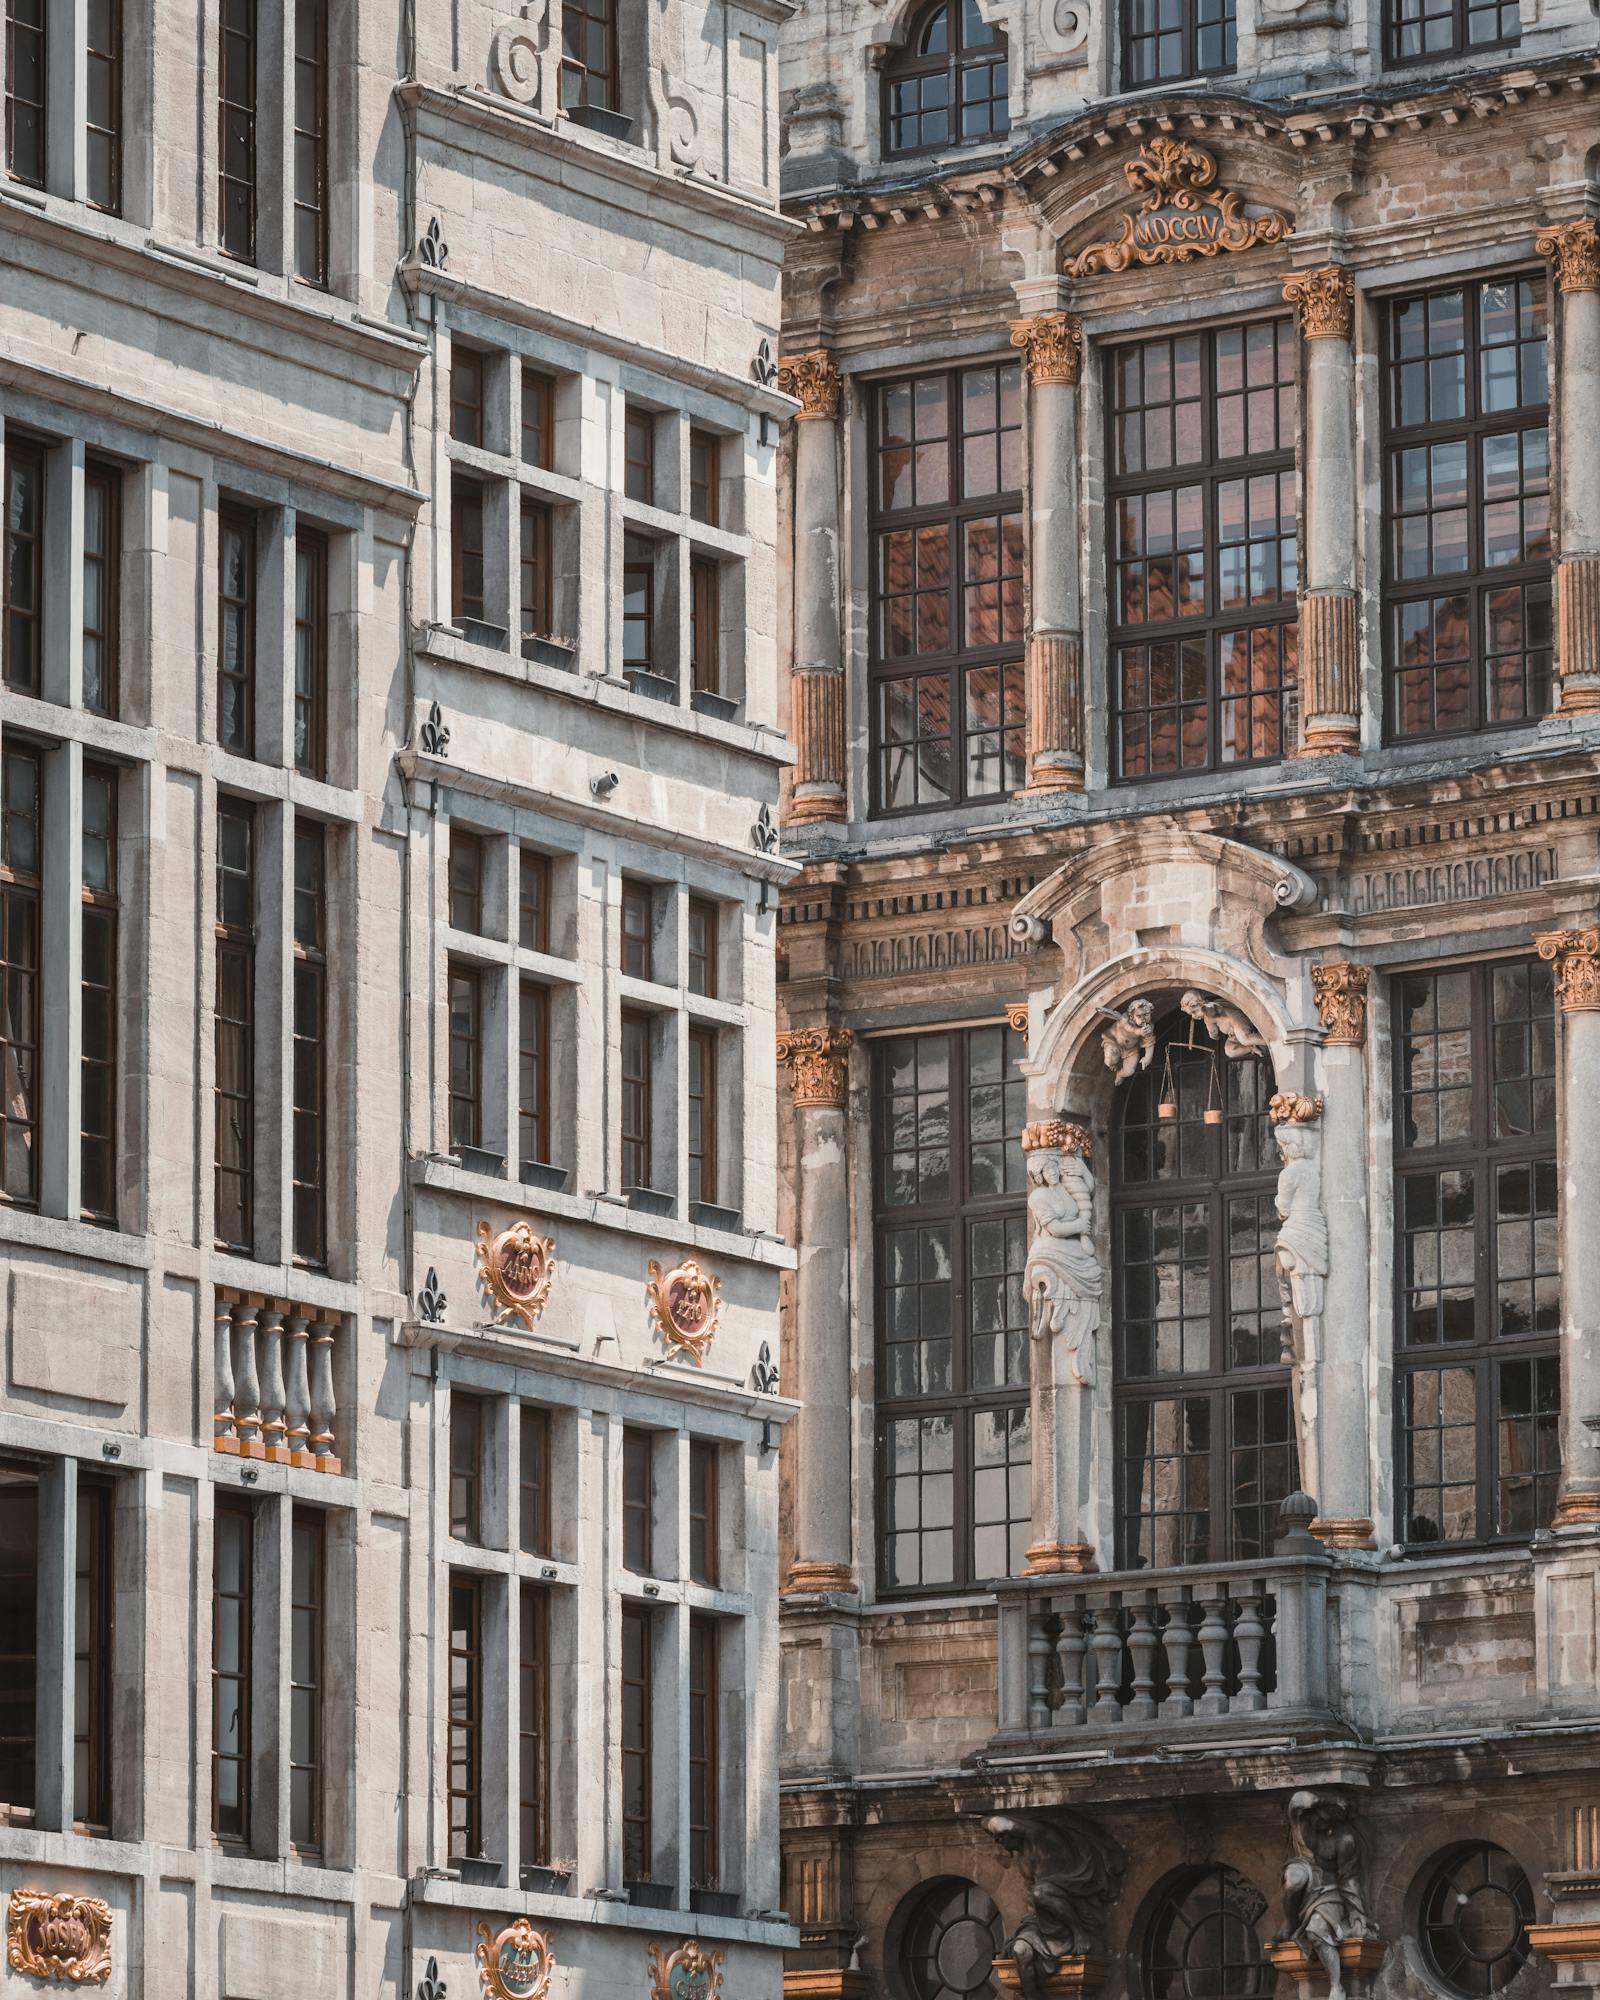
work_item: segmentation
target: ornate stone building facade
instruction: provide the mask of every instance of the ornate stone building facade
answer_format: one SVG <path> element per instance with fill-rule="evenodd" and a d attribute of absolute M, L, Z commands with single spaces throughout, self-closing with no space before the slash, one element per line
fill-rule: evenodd
<path fill-rule="evenodd" d="M 791 1993 L 927 2000 L 997 1993 L 1180 1996 L 1600 1993 L 1594 1802 L 1600 1731 L 1597 1151 L 1599 1147 L 1600 321 L 1592 11 L 1576 6 L 1276 6 L 1268 0 L 913 0 L 804 10 L 784 41 L 785 206 L 806 228 L 785 261 L 784 378 L 803 402 L 784 483 L 792 772 L 784 847 L 806 863 L 782 910 L 787 1226 L 799 1250 L 783 1362 L 804 1408 L 785 1445 L 784 1858 Z"/>
<path fill-rule="evenodd" d="M 6 9 L 0 223 L 0 482 L 5 496 L 0 713 L 0 1876 L 6 1996 L 84 1986 L 119 2000 L 281 2000 L 281 1996 L 777 1995 L 782 1981 L 776 1798 L 778 1343 L 773 960 L 781 735 L 774 637 L 778 291 L 776 48 L 785 0 L 363 5 L 14 0 Z"/>

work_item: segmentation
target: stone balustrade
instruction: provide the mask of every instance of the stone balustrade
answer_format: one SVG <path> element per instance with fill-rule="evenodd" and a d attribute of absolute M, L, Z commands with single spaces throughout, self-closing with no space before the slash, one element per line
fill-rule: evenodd
<path fill-rule="evenodd" d="M 215 1309 L 215 1451 L 322 1472 L 339 1473 L 343 1464 L 335 1452 L 336 1406 L 333 1373 L 333 1348 L 341 1323 L 338 1314 L 274 1298 L 219 1289 Z"/>

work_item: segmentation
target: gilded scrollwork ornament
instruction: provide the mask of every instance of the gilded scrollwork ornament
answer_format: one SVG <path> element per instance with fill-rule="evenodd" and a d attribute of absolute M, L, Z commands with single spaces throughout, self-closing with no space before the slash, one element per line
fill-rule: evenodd
<path fill-rule="evenodd" d="M 797 420 L 836 419 L 839 411 L 841 377 L 832 354 L 823 348 L 781 358 L 778 364 L 778 386 L 785 393 L 795 397 L 802 403 Z"/>
<path fill-rule="evenodd" d="M 526 1917 L 518 1917 L 496 1934 L 489 1923 L 480 1921 L 476 1928 L 478 1940 L 475 1952 L 484 2000 L 543 2000 L 550 1988 L 556 1962 L 550 1934 L 537 1931 Z"/>
<path fill-rule="evenodd" d="M 1354 279 L 1349 270 L 1340 265 L 1329 265 L 1291 274 L 1283 283 L 1283 299 L 1297 309 L 1301 336 L 1306 339 L 1349 339 L 1352 329 L 1355 292 Z"/>
<path fill-rule="evenodd" d="M 1557 993 L 1563 1013 L 1600 1012 L 1600 927 L 1537 933 L 1534 941 L 1540 959 L 1553 965 Z"/>
<path fill-rule="evenodd" d="M 1029 1023 L 1029 1008 L 1027 1002 L 1006 1003 L 1006 1017 L 1008 1027 L 1014 1032 L 1026 1035 Z"/>
<path fill-rule="evenodd" d="M 1349 961 L 1312 966 L 1311 977 L 1313 993 L 1327 1045 L 1359 1047 L 1365 1042 L 1370 968 Z"/>
<path fill-rule="evenodd" d="M 647 1300 L 652 1327 L 663 1341 L 669 1355 L 683 1352 L 699 1365 L 714 1342 L 722 1306 L 720 1277 L 706 1272 L 692 1259 L 687 1259 L 665 1272 L 655 1259 L 648 1264 Z"/>
<path fill-rule="evenodd" d="M 7 1958 L 10 1969 L 37 1979 L 73 1984 L 105 1984 L 111 1973 L 112 1911 L 102 1898 L 19 1888 L 10 1893 L 7 1920 Z"/>
<path fill-rule="evenodd" d="M 1132 190 L 1146 196 L 1137 211 L 1125 216 L 1117 239 L 1087 247 L 1066 268 L 1071 276 L 1081 277 L 1100 272 L 1118 273 L 1134 265 L 1169 265 L 1280 242 L 1293 232 L 1288 219 L 1274 212 L 1250 217 L 1238 192 L 1217 188 L 1217 160 L 1206 148 L 1180 139 L 1163 137 L 1147 142 L 1123 170 Z"/>
<path fill-rule="evenodd" d="M 650 1982 L 650 2000 L 721 2000 L 723 1953 L 706 1951 L 697 1940 L 687 1940 L 668 1955 L 655 1940 L 648 1947 L 647 1960 Z"/>
<path fill-rule="evenodd" d="M 790 1070 L 795 1105 L 802 1107 L 841 1106 L 845 1102 L 849 1051 L 853 1041 L 850 1031 L 826 1026 L 780 1032 L 777 1038 L 777 1064 Z"/>
<path fill-rule="evenodd" d="M 1600 224 L 1588 217 L 1541 231 L 1536 238 L 1536 252 L 1553 263 L 1559 291 L 1565 294 L 1600 291 Z"/>
<path fill-rule="evenodd" d="M 1083 348 L 1082 322 L 1077 316 L 1064 312 L 1053 312 L 1015 321 L 1010 324 L 1010 344 L 1023 351 L 1028 379 L 1035 386 L 1051 384 L 1076 385 L 1080 376 Z"/>
<path fill-rule="evenodd" d="M 548 1298 L 556 1270 L 551 1238 L 537 1236 L 527 1222 L 519 1220 L 497 1233 L 483 1220 L 477 1226 L 477 1260 L 479 1285 L 495 1309 L 492 1324 L 499 1325 L 518 1317 L 531 1332 Z"/>

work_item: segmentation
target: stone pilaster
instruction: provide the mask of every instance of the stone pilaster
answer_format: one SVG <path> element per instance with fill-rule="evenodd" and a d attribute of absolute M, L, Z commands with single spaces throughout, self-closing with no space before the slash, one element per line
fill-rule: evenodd
<path fill-rule="evenodd" d="M 1557 376 L 1559 561 L 1556 576 L 1557 665 L 1560 679 L 1558 713 L 1572 714 L 1600 712 L 1600 455 L 1593 447 L 1593 414 L 1600 395 L 1600 226 L 1592 219 L 1578 219 L 1540 233 L 1536 247 L 1550 261 L 1558 295 L 1558 372 Z"/>
<path fill-rule="evenodd" d="M 1600 1528 L 1600 1439 L 1584 1422 L 1600 1408 L 1600 1234 L 1591 1221 L 1595 1192 L 1600 1186 L 1600 927 L 1535 934 L 1538 956 L 1554 966 L 1557 1000 L 1562 1014 L 1560 1093 L 1561 1166 L 1560 1247 L 1562 1306 L 1561 1375 L 1562 1466 L 1555 1522 L 1558 1528 Z"/>
<path fill-rule="evenodd" d="M 794 1559 L 783 1587 L 788 1596 L 857 1589 L 852 1547 L 851 1381 L 849 1271 L 849 1190 L 846 1097 L 851 1036 L 847 1030 L 814 1026 L 778 1035 L 778 1061 L 789 1069 L 800 1130 L 797 1156 L 799 1254 L 795 1294 L 796 1394 L 802 1406 L 796 1425 L 793 1462 L 795 1469 Z"/>
<path fill-rule="evenodd" d="M 1025 656 L 1027 789 L 1031 793 L 1082 789 L 1084 780 L 1080 559 L 1077 473 L 1078 389 L 1082 352 L 1082 323 L 1072 314 L 1053 311 L 1011 323 L 1011 343 L 1023 351 L 1029 384 L 1031 526 L 1030 629 Z"/>
<path fill-rule="evenodd" d="M 791 822 L 847 819 L 845 696 L 841 634 L 840 566 L 841 536 L 837 424 L 842 380 L 830 352 L 814 350 L 779 362 L 779 387 L 800 399 L 795 446 L 794 560 L 795 642 L 791 689 L 791 728 L 797 755 L 789 813 Z"/>
<path fill-rule="evenodd" d="M 1304 344 L 1305 544 L 1302 554 L 1299 636 L 1299 676 L 1302 718 L 1300 754 L 1312 755 L 1360 748 L 1360 718 L 1356 576 L 1355 404 L 1352 338 L 1354 286 L 1350 273 L 1338 265 L 1291 274 L 1284 282 L 1284 298 L 1296 307 Z"/>

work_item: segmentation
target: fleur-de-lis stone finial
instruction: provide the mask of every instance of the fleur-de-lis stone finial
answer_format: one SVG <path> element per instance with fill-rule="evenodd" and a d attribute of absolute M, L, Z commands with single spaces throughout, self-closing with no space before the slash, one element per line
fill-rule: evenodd
<path fill-rule="evenodd" d="M 444 1320 L 447 1308 L 447 1298 L 440 1286 L 435 1268 L 429 1265 L 424 1284 L 418 1295 L 417 1302 L 422 1321 L 431 1324 L 438 1324 Z"/>
<path fill-rule="evenodd" d="M 416 2000 L 447 2000 L 446 1984 L 439 1974 L 436 1958 L 430 1956 L 425 1973 L 417 1988 Z"/>
<path fill-rule="evenodd" d="M 436 699 L 431 705 L 420 732 L 421 747 L 426 755 L 444 757 L 448 755 L 451 733 L 444 721 L 440 705 Z"/>
<path fill-rule="evenodd" d="M 442 234 L 438 217 L 435 213 L 431 218 L 424 234 L 419 242 L 419 254 L 423 262 L 431 268 L 442 271 L 448 266 L 449 247 Z"/>
<path fill-rule="evenodd" d="M 752 844 L 759 853 L 771 855 L 777 853 L 779 841 L 778 829 L 769 806 L 764 802 L 751 829 Z"/>
<path fill-rule="evenodd" d="M 757 1358 L 752 1370 L 752 1384 L 758 1393 L 772 1395 L 777 1393 L 779 1382 L 779 1372 L 768 1342 L 762 1341 Z"/>
<path fill-rule="evenodd" d="M 752 373 L 757 383 L 765 387 L 773 387 L 777 381 L 778 367 L 769 339 L 763 337 L 759 343 L 752 365 Z"/>

